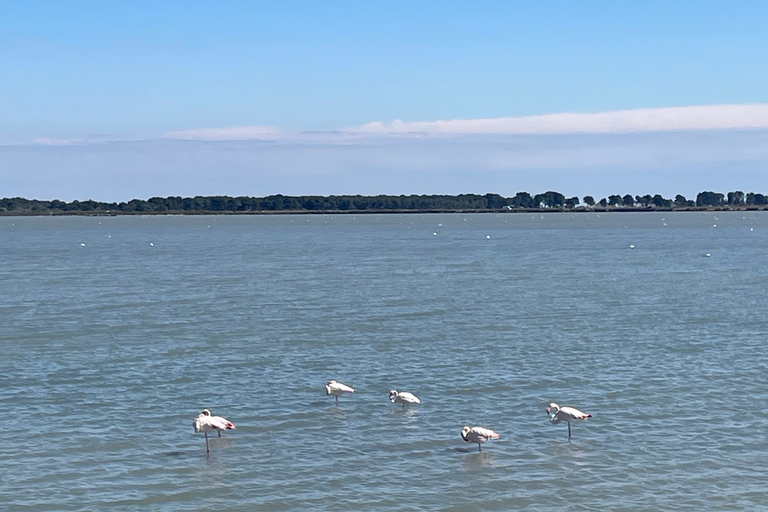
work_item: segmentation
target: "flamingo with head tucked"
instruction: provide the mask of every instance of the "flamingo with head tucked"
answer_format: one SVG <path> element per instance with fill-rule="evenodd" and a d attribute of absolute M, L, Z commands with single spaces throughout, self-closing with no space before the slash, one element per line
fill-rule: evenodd
<path fill-rule="evenodd" d="M 483 427 L 474 427 L 464 426 L 461 432 L 461 436 L 464 441 L 468 443 L 478 443 L 478 451 L 481 451 L 481 444 L 490 439 L 497 439 L 501 436 L 494 431 Z"/>
<path fill-rule="evenodd" d="M 389 394 L 389 398 L 390 402 L 395 403 L 402 403 L 404 408 L 410 404 L 419 404 L 421 400 L 414 395 L 408 392 L 399 392 L 395 390 L 391 390 Z"/>
<path fill-rule="evenodd" d="M 351 388 L 351 387 L 344 384 L 339 383 L 334 380 L 329 380 L 325 387 L 327 395 L 333 395 L 335 398 L 335 402 L 337 406 L 339 397 L 346 393 L 356 393 L 355 389 Z"/>
<path fill-rule="evenodd" d="M 220 430 L 236 429 L 233 423 L 222 417 L 216 416 L 212 416 L 208 409 L 204 409 L 201 414 L 196 417 L 193 423 L 194 432 L 197 433 L 203 432 L 205 435 L 207 452 L 210 452 L 207 432 L 217 431 L 220 438 L 221 436 Z"/>
<path fill-rule="evenodd" d="M 565 420 L 568 424 L 568 437 L 571 438 L 571 422 L 575 420 L 585 420 L 593 416 L 591 414 L 585 413 L 571 407 L 561 407 L 555 403 L 550 403 L 548 408 L 546 410 L 548 414 L 552 411 L 549 421 L 553 424 L 557 424 Z"/>

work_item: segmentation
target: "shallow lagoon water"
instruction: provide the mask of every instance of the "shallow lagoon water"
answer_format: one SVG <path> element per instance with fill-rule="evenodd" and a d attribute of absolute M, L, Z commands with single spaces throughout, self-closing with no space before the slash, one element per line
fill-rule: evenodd
<path fill-rule="evenodd" d="M 764 455 L 768 422 L 768 357 L 764 348 L 768 327 L 768 212 L 664 213 L 563 214 L 198 216 L 0 218 L 0 402 L 7 422 L 0 453 L 0 500 L 11 510 L 246 510 L 269 511 L 310 510 L 751 510 L 768 506 Z M 192 434 L 192 420 L 204 407 L 235 422 L 238 429 L 213 439 L 207 456 L 203 436 Z M 566 424 L 549 425 L 545 409 L 550 401 L 581 408 L 595 417 L 573 425 L 573 440 L 568 442 Z M 458 436 L 463 425 L 492 427 L 503 436 L 478 452 Z M 332 378 L 358 389 L 335 406 L 322 387 Z M 405 410 L 386 401 L 390 389 L 414 392 L 423 402 Z"/>

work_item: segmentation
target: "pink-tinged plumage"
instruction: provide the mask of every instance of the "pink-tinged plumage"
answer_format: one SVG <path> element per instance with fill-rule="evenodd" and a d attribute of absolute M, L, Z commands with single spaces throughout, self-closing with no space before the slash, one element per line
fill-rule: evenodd
<path fill-rule="evenodd" d="M 339 383 L 334 380 L 329 380 L 325 387 L 328 395 L 334 395 L 337 406 L 339 397 L 346 393 L 356 393 L 355 389 L 351 388 L 351 387 L 341 383 Z"/>
<path fill-rule="evenodd" d="M 414 395 L 408 392 L 399 392 L 395 390 L 391 390 L 389 394 L 389 400 L 393 403 L 402 403 L 404 408 L 406 405 L 413 404 L 420 404 L 420 399 Z"/>
<path fill-rule="evenodd" d="M 212 416 L 209 410 L 204 409 L 201 414 L 196 417 L 193 423 L 194 432 L 197 433 L 203 432 L 206 440 L 206 448 L 209 453 L 208 432 L 217 431 L 220 438 L 221 436 L 220 430 L 226 430 L 235 429 L 235 425 L 225 418 L 218 416 Z"/>
<path fill-rule="evenodd" d="M 575 420 L 585 420 L 588 418 L 592 417 L 592 415 L 581 411 L 572 407 L 561 407 L 555 403 L 550 403 L 548 408 L 546 410 L 548 414 L 553 410 L 550 417 L 550 423 L 557 424 L 565 420 L 568 424 L 568 437 L 571 438 L 571 422 Z"/>
<path fill-rule="evenodd" d="M 478 451 L 481 451 L 481 444 L 490 439 L 496 439 L 500 438 L 500 435 L 494 431 L 483 427 L 474 427 L 464 426 L 461 432 L 461 437 L 465 442 L 478 444 Z"/>

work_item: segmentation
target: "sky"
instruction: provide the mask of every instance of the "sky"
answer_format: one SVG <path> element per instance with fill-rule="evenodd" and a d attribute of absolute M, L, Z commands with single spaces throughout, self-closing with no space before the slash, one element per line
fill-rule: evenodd
<path fill-rule="evenodd" d="M 540 193 L 552 189 L 568 196 L 653 195 L 694 197 L 703 190 L 768 193 L 768 29 L 768 3 L 760 1 L 531 2 L 527 1 L 217 1 L 0 1 L 0 196 L 40 199 L 119 201 L 157 196 L 229 195 L 233 196 L 379 194 Z"/>

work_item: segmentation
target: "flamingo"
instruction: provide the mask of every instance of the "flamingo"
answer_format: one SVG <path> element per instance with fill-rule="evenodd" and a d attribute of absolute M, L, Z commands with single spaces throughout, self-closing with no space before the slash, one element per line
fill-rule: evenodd
<path fill-rule="evenodd" d="M 194 432 L 196 433 L 203 432 L 205 435 L 207 452 L 210 452 L 207 432 L 217 431 L 220 438 L 221 436 L 220 430 L 224 430 L 235 429 L 235 425 L 231 422 L 224 418 L 219 416 L 211 416 L 209 409 L 204 409 L 201 414 L 197 416 L 193 422 Z"/>
<path fill-rule="evenodd" d="M 389 398 L 390 402 L 395 403 L 402 403 L 404 408 L 410 404 L 419 404 L 421 400 L 414 395 L 408 392 L 399 392 L 395 390 L 391 390 L 389 394 Z"/>
<path fill-rule="evenodd" d="M 340 396 L 346 392 L 355 394 L 356 390 L 344 384 L 336 382 L 335 380 L 330 380 L 326 385 L 326 395 L 332 395 L 335 397 L 336 405 L 338 405 L 338 401 Z"/>
<path fill-rule="evenodd" d="M 464 426 L 461 432 L 461 436 L 464 441 L 470 443 L 478 443 L 478 451 L 481 451 L 481 444 L 490 439 L 497 439 L 501 436 L 494 431 L 483 427 L 474 427 Z"/>
<path fill-rule="evenodd" d="M 566 421 L 568 424 L 568 437 L 571 438 L 571 422 L 574 420 L 585 420 L 593 416 L 591 414 L 585 413 L 571 407 L 561 407 L 555 403 L 550 403 L 548 408 L 546 410 L 548 414 L 552 410 L 554 410 L 550 417 L 550 422 L 553 424 L 557 424 L 562 421 Z"/>

